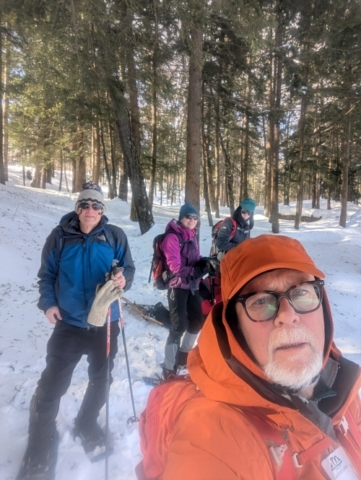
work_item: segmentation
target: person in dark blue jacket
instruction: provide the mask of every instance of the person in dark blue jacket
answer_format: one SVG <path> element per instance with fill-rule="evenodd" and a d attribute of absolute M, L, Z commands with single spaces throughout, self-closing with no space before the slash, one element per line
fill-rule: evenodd
<path fill-rule="evenodd" d="M 218 260 L 221 260 L 226 253 L 250 237 L 250 231 L 254 225 L 254 213 L 256 206 L 255 201 L 251 198 L 245 198 L 240 203 L 239 207 L 233 213 L 232 217 L 226 218 L 218 231 L 216 236 L 213 241 L 212 249 L 217 256 Z"/>
<path fill-rule="evenodd" d="M 79 436 L 87 453 L 91 453 L 97 447 L 104 447 L 105 435 L 97 422 L 98 414 L 105 403 L 107 392 L 107 374 L 105 313 L 103 326 L 94 326 L 87 322 L 90 310 L 95 308 L 97 287 L 105 282 L 115 259 L 123 270 L 112 276 L 115 293 L 131 288 L 135 270 L 126 235 L 121 228 L 107 223 L 103 194 L 99 186 L 90 182 L 83 185 L 75 206 L 75 211 L 64 216 L 57 227 L 53 229 L 46 241 L 42 253 L 41 266 L 38 274 L 40 298 L 38 305 L 50 323 L 55 325 L 47 346 L 46 366 L 31 401 L 28 445 L 16 480 L 53 480 L 57 453 L 58 434 L 55 421 L 59 408 L 60 400 L 69 387 L 74 369 L 83 355 L 87 355 L 89 380 L 88 386 L 74 426 L 74 436 Z M 114 301 L 110 307 L 110 371 L 112 370 L 117 349 L 117 338 L 120 332 L 119 323 L 120 314 L 118 302 Z"/>

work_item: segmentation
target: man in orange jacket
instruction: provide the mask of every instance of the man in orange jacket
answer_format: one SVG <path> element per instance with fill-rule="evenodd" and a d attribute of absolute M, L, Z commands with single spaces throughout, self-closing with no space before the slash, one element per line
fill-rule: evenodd
<path fill-rule="evenodd" d="M 174 426 L 169 430 L 169 409 L 160 412 L 158 447 L 164 461 L 164 471 L 157 478 L 164 480 L 259 480 L 291 479 L 314 480 L 336 478 L 346 480 L 361 479 L 361 405 L 358 392 L 361 385 L 360 367 L 343 357 L 333 342 L 333 323 L 323 279 L 325 275 L 316 266 L 298 241 L 284 236 L 263 235 L 247 240 L 227 254 L 221 263 L 222 292 L 223 302 L 215 306 L 208 318 L 199 338 L 197 347 L 190 352 L 188 359 L 188 369 L 194 388 L 174 419 Z M 172 393 L 176 403 L 180 382 L 174 382 L 166 395 L 169 406 Z M 147 464 L 143 465 L 147 479 Z"/>

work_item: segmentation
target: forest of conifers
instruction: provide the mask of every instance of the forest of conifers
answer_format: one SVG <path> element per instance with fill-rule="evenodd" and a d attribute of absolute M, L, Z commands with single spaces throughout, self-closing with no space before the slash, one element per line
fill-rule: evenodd
<path fill-rule="evenodd" d="M 231 213 L 243 197 L 251 196 L 264 207 L 274 233 L 279 233 L 278 204 L 296 201 L 296 230 L 300 225 L 303 199 L 312 199 L 312 207 L 318 208 L 321 197 L 341 202 L 340 226 L 346 226 L 347 201 L 357 202 L 361 194 L 361 0 L 0 0 L 0 72 L 1 76 L 0 141 L 0 183 L 6 183 L 8 164 L 14 161 L 34 170 L 31 187 L 46 188 L 56 169 L 60 172 L 60 188 L 77 193 L 85 180 L 108 184 L 110 198 L 127 199 L 129 185 L 132 192 L 132 218 L 138 220 L 142 234 L 153 225 L 152 206 L 153 198 L 173 203 L 185 192 L 185 199 L 198 208 L 204 198 L 209 220 L 219 217 L 219 206 L 229 206 Z"/>

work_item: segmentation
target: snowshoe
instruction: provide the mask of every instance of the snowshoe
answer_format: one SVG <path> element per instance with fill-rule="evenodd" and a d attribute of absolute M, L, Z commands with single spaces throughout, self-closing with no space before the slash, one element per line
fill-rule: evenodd
<path fill-rule="evenodd" d="M 153 377 L 149 376 L 143 376 L 142 379 L 144 383 L 151 386 L 155 386 L 159 385 L 164 382 L 164 378 L 160 375 L 156 374 Z"/>
<path fill-rule="evenodd" d="M 148 385 L 155 386 L 159 385 L 167 380 L 169 380 L 175 376 L 176 375 L 176 371 L 175 369 L 171 370 L 165 369 L 162 363 L 162 374 L 160 375 L 156 373 L 153 377 L 142 377 L 143 381 Z"/>
<path fill-rule="evenodd" d="M 59 440 L 59 434 L 56 432 L 50 443 L 40 451 L 38 444 L 35 448 L 28 446 L 22 461 L 19 473 L 17 474 L 16 480 L 55 480 L 55 471 L 57 460 Z"/>
<path fill-rule="evenodd" d="M 109 434 L 108 443 L 108 453 L 107 450 L 107 442 L 106 435 L 97 422 L 88 424 L 80 423 L 75 422 L 73 433 L 74 438 L 79 437 L 85 452 L 92 463 L 99 461 L 105 458 L 107 454 L 110 455 L 114 452 L 113 440 Z"/>

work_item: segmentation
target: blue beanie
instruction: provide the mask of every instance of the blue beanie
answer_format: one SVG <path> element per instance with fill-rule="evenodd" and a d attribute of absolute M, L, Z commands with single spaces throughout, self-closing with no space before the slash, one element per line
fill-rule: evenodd
<path fill-rule="evenodd" d="M 195 208 L 189 203 L 185 203 L 180 209 L 179 215 L 178 219 L 179 221 L 186 216 L 186 215 L 191 214 L 199 216 L 199 214 Z"/>
<path fill-rule="evenodd" d="M 240 207 L 241 205 L 242 209 L 249 211 L 251 213 L 253 213 L 255 211 L 256 205 L 255 201 L 251 198 L 247 197 L 249 198 L 246 198 L 240 202 Z"/>

